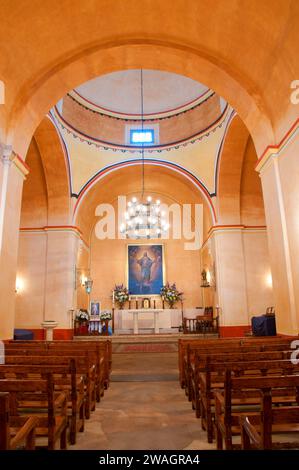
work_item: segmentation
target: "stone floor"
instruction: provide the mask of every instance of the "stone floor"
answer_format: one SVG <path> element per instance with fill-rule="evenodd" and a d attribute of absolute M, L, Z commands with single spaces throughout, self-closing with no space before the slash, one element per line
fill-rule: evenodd
<path fill-rule="evenodd" d="M 111 384 L 90 420 L 86 421 L 85 432 L 78 435 L 78 442 L 71 449 L 121 450 L 158 449 L 176 450 L 189 449 L 214 449 L 215 445 L 207 444 L 205 433 L 201 430 L 200 421 L 196 419 L 191 407 L 178 383 L 177 353 L 137 353 L 133 354 L 113 354 L 113 370 Z"/>

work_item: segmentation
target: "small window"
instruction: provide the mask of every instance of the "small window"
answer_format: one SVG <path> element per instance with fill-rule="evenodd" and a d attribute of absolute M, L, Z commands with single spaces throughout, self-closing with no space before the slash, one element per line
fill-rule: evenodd
<path fill-rule="evenodd" d="M 154 144 L 154 129 L 131 129 L 130 132 L 130 144 L 136 145 L 141 144 L 148 144 L 146 145 Z"/>

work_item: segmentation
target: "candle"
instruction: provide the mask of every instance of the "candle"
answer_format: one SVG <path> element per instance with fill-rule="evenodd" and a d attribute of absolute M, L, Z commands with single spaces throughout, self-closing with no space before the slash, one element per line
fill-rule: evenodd
<path fill-rule="evenodd" d="M 114 308 L 115 302 L 114 293 L 115 295 L 115 293 L 113 289 L 112 296 L 112 303 Z"/>

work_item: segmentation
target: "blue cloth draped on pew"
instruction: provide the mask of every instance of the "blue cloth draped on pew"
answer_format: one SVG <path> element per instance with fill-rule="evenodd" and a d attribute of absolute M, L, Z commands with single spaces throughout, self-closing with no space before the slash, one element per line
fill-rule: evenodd
<path fill-rule="evenodd" d="M 273 315 L 261 315 L 263 316 L 256 317 L 252 317 L 251 321 L 252 331 L 254 336 L 275 336 L 276 334 L 276 329 L 275 316 Z"/>
<path fill-rule="evenodd" d="M 32 331 L 23 329 L 15 329 L 14 332 L 14 340 L 32 340 L 34 339 L 34 335 Z"/>

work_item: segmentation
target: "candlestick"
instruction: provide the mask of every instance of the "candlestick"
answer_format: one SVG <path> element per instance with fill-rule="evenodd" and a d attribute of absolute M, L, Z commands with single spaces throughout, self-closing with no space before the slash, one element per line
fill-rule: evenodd
<path fill-rule="evenodd" d="M 113 289 L 112 296 L 112 302 L 113 308 L 115 305 L 115 296 L 114 298 L 115 293 Z"/>

